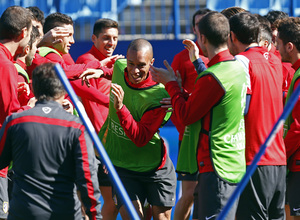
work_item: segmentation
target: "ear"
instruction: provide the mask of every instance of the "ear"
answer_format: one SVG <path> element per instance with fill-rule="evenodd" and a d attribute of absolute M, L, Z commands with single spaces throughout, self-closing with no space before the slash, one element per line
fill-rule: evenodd
<path fill-rule="evenodd" d="M 155 60 L 156 59 L 152 58 L 151 63 L 151 65 L 153 65 Z"/>
<path fill-rule="evenodd" d="M 24 50 L 24 54 L 27 55 L 28 54 L 30 50 L 30 46 L 28 45 L 27 45 Z"/>
<path fill-rule="evenodd" d="M 97 36 L 93 34 L 92 37 L 92 41 L 94 44 L 97 38 Z"/>
<path fill-rule="evenodd" d="M 270 43 L 266 40 L 264 40 L 263 45 L 263 47 L 268 48 L 269 44 Z"/>
<path fill-rule="evenodd" d="M 205 35 L 201 34 L 200 35 L 200 41 L 203 45 L 204 44 L 207 42 L 207 39 Z"/>
<path fill-rule="evenodd" d="M 196 35 L 197 34 L 196 31 L 195 27 L 191 28 L 193 29 L 193 33 Z"/>
<path fill-rule="evenodd" d="M 237 39 L 236 34 L 232 31 L 230 31 L 230 37 L 229 35 L 231 42 L 235 42 Z"/>
<path fill-rule="evenodd" d="M 23 40 L 27 35 L 28 33 L 27 27 L 26 27 L 22 29 L 20 34 L 17 38 L 18 42 L 19 41 Z"/>
<path fill-rule="evenodd" d="M 294 44 L 292 42 L 288 42 L 285 46 L 285 48 L 288 53 L 292 52 L 295 48 Z"/>

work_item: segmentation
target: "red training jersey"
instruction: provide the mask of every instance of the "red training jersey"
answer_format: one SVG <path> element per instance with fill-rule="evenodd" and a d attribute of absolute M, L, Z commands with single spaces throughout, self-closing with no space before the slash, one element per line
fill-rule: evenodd
<path fill-rule="evenodd" d="M 269 53 L 266 48 L 258 47 L 252 47 L 241 53 L 235 57 L 240 60 L 245 67 L 249 85 L 248 92 L 251 96 L 248 113 L 245 117 L 246 141 L 246 161 L 247 165 L 251 164 L 254 157 L 257 153 L 269 134 L 277 120 L 278 120 L 283 110 L 282 91 L 282 85 L 283 81 L 282 72 L 282 64 L 278 57 L 272 53 Z M 283 129 L 280 129 L 271 145 L 267 148 L 265 153 L 257 165 L 286 165 L 286 157 L 285 148 L 283 140 Z"/>
<path fill-rule="evenodd" d="M 193 64 L 190 60 L 189 56 L 189 52 L 186 48 L 174 56 L 173 61 L 171 65 L 174 71 L 179 71 L 182 81 L 182 86 L 188 93 L 192 93 L 193 90 L 195 85 L 196 79 L 198 75 Z M 182 140 L 185 126 L 183 124 L 179 123 L 180 120 L 176 118 L 176 114 L 172 114 L 172 115 L 171 119 L 174 124 L 176 127 L 179 133 L 179 140 Z M 196 43 L 196 44 L 199 49 L 199 55 L 201 59 L 202 59 L 206 66 L 209 61 L 207 57 L 204 56 L 202 51 L 197 42 Z"/>

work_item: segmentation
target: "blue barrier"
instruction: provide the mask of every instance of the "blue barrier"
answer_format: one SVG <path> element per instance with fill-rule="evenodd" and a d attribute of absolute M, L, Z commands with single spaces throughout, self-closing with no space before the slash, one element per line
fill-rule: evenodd
<path fill-rule="evenodd" d="M 271 144 L 274 139 L 277 132 L 281 129 L 283 125 L 285 120 L 291 112 L 294 106 L 298 100 L 300 92 L 300 86 L 298 86 L 294 92 L 292 94 L 283 111 L 283 112 L 271 131 L 269 135 L 262 146 L 261 146 L 259 151 L 254 158 L 251 165 L 247 167 L 247 170 L 243 178 L 230 198 L 222 211 L 218 217 L 217 220 L 224 220 L 230 209 L 239 195 L 240 195 L 246 186 L 257 167 L 257 163 L 258 163 L 265 152 L 266 148 Z"/>
<path fill-rule="evenodd" d="M 105 150 L 98 137 L 92 124 L 85 111 L 83 106 L 79 100 L 73 89 L 62 68 L 59 64 L 55 64 L 55 69 L 59 78 L 63 84 L 65 88 L 77 110 L 81 119 L 87 130 L 95 146 L 97 151 L 101 157 L 101 162 L 103 162 L 107 168 L 109 172 L 109 176 L 111 177 L 112 182 L 116 188 L 118 194 L 124 202 L 126 209 L 130 215 L 131 219 L 138 220 L 139 217 L 120 179 L 115 170 L 113 165 L 110 160 Z"/>

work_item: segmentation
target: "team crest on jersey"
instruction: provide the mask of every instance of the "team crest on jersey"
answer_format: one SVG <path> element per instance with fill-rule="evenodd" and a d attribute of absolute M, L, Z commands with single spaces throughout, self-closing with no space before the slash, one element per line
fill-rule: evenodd
<path fill-rule="evenodd" d="M 50 113 L 52 109 L 49 107 L 43 107 L 42 109 L 45 114 L 46 114 Z"/>
<path fill-rule="evenodd" d="M 8 202 L 3 202 L 3 209 L 4 213 L 7 213 L 8 211 L 8 205 L 9 207 Z"/>

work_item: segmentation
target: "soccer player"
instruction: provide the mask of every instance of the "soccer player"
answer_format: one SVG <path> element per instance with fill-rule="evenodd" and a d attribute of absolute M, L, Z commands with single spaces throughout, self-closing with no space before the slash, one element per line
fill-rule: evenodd
<path fill-rule="evenodd" d="M 195 146 L 197 153 L 192 157 L 196 157 L 199 171 L 198 182 L 195 191 L 193 219 L 215 219 L 227 202 L 232 193 L 235 189 L 237 184 L 241 179 L 245 172 L 245 140 L 244 113 L 246 93 L 246 77 L 242 66 L 229 52 L 227 45 L 227 40 L 230 33 L 228 19 L 220 13 L 214 12 L 210 12 L 201 19 L 198 25 L 200 36 L 198 42 L 204 54 L 209 58 L 208 69 L 200 74 L 197 79 L 194 90 L 188 98 L 185 93 L 181 92 L 181 89 L 176 81 L 175 73 L 165 60 L 166 70 L 154 67 L 150 69 L 154 80 L 163 83 L 171 98 L 174 111 L 179 115 L 189 134 L 183 137 L 182 146 L 186 145 L 186 149 L 191 149 L 192 153 Z M 237 203 L 237 201 L 226 218 L 234 220 Z M 197 60 L 190 60 L 194 62 Z"/>
<path fill-rule="evenodd" d="M 127 52 L 127 60 L 117 60 L 114 66 L 114 71 L 112 81 L 112 90 L 110 96 L 109 114 L 105 122 L 100 131 L 99 136 L 126 189 L 133 204 L 142 220 L 145 216 L 143 209 L 144 203 L 147 202 L 152 205 L 152 209 L 153 219 L 170 219 L 172 207 L 175 203 L 176 179 L 175 170 L 167 152 L 166 146 L 161 137 L 157 134 L 158 130 L 165 122 L 166 113 L 165 109 L 161 107 L 160 100 L 168 96 L 163 86 L 153 81 L 149 70 L 154 61 L 152 45 L 147 40 L 141 39 L 136 39 L 130 43 Z M 119 196 L 117 195 L 116 200 L 122 219 L 130 219 Z"/>
<path fill-rule="evenodd" d="M 273 53 L 269 53 L 267 49 L 258 46 L 259 26 L 259 22 L 256 16 L 249 13 L 244 12 L 235 15 L 229 19 L 230 27 L 230 37 L 228 41 L 229 48 L 231 52 L 244 66 L 248 80 L 247 97 L 247 102 L 248 109 L 245 116 L 246 140 L 246 161 L 247 165 L 251 164 L 254 157 L 265 140 L 282 112 L 283 107 L 282 94 L 282 85 L 283 81 L 281 61 Z M 286 166 L 286 160 L 285 149 L 282 136 L 282 129 L 276 135 L 271 145 L 267 148 L 265 153 L 262 157 L 255 172 L 241 195 L 237 212 L 237 219 L 284 219 L 285 182 Z"/>
<path fill-rule="evenodd" d="M 295 106 L 292 112 L 288 117 L 285 123 L 285 136 L 284 140 L 288 162 L 288 166 L 289 170 L 287 181 L 287 200 L 290 207 L 290 215 L 294 217 L 295 220 L 300 218 L 300 191 L 298 186 L 299 182 L 300 175 L 300 168 L 299 164 L 300 158 L 300 145 L 299 140 L 300 128 L 299 124 L 300 116 L 300 102 L 298 101 Z M 279 22 L 277 40 L 277 47 L 280 53 L 283 62 L 289 62 L 294 66 L 292 66 L 296 71 L 292 80 L 287 96 L 287 102 L 290 97 L 292 92 L 299 86 L 300 70 L 300 44 L 298 39 L 300 39 L 300 18 L 284 18 Z"/>
<path fill-rule="evenodd" d="M 92 48 L 86 53 L 78 57 L 76 63 L 81 64 L 87 64 L 88 62 L 96 60 L 100 61 L 101 65 L 109 68 L 113 68 L 113 65 L 116 60 L 117 59 L 125 57 L 118 55 L 112 55 L 117 45 L 118 41 L 118 23 L 112 19 L 103 18 L 96 21 L 94 25 L 92 38 L 93 44 Z M 101 193 L 103 197 L 104 203 L 102 207 L 101 213 L 104 219 L 116 219 L 118 211 L 112 198 L 112 194 L 111 183 L 104 171 L 102 163 L 100 164 L 98 173 L 99 177 L 98 181 L 99 181 Z M 106 105 L 92 101 L 89 99 L 81 97 L 82 102 L 93 125 L 94 125 L 96 132 L 99 132 L 107 117 L 108 113 L 108 105 Z M 97 79 L 90 79 L 89 81 L 91 85 L 102 93 L 109 97 L 110 88 L 111 84 L 111 80 L 104 78 Z M 74 89 L 79 89 L 83 86 L 73 84 Z"/>
<path fill-rule="evenodd" d="M 86 53 L 78 57 L 76 63 L 81 64 L 87 64 L 92 61 L 100 61 L 101 65 L 109 68 L 113 68 L 113 65 L 116 59 L 120 58 L 124 58 L 124 56 L 116 55 L 112 55 L 117 45 L 118 39 L 118 24 L 115 20 L 107 19 L 103 18 L 96 21 L 94 25 L 92 38 L 93 44 L 92 48 Z M 98 133 L 106 118 L 108 113 L 108 106 L 99 104 L 92 102 L 87 99 L 82 99 L 83 105 L 84 105 L 88 115 L 92 122 Z M 102 93 L 109 96 L 111 80 L 104 78 L 100 78 L 98 79 L 93 79 L 89 80 L 90 84 L 100 91 Z"/>
<path fill-rule="evenodd" d="M 17 60 L 15 64 L 14 65 L 16 66 L 18 73 L 18 98 L 21 105 L 27 105 L 29 99 L 33 97 L 33 94 L 29 86 L 31 84 L 28 73 L 27 72 L 27 66 L 30 66 L 31 64 L 37 49 L 37 44 L 39 41 L 40 37 L 38 29 L 34 26 L 32 26 L 32 30 L 29 43 L 28 44 L 24 49 L 23 53 L 19 55 Z"/>
<path fill-rule="evenodd" d="M 193 204 L 193 197 L 194 189 L 197 183 L 197 179 L 198 171 L 192 174 L 186 172 L 177 167 L 177 171 L 178 175 L 177 179 L 181 182 L 182 194 L 176 205 L 174 215 L 175 220 L 189 219 L 190 213 L 191 208 Z M 179 73 L 181 77 L 182 83 L 182 88 L 186 90 L 190 94 L 193 90 L 196 79 L 198 75 L 193 64 L 190 60 L 189 56 L 189 52 L 186 48 L 174 56 L 173 61 L 171 65 L 174 71 Z M 193 31 L 197 39 L 199 35 L 198 24 L 202 17 L 210 11 L 209 9 L 200 9 L 195 12 L 193 16 L 192 23 Z M 176 114 L 173 114 L 171 119 L 174 124 L 179 132 L 179 149 L 184 134 L 184 130 L 185 126 L 180 123 L 180 119 L 176 119 Z M 203 65 L 206 65 L 208 62 L 208 58 L 204 56 L 202 51 L 197 42 L 196 43 L 199 50 L 199 56 L 203 61 Z"/>
<path fill-rule="evenodd" d="M 63 109 L 62 105 L 65 95 L 64 87 L 57 76 L 52 63 L 41 65 L 34 70 L 33 75 L 33 88 L 37 101 L 35 107 L 29 110 L 8 116 L 0 132 L 1 143 L 0 146 L 0 168 L 6 167 L 13 160 L 14 178 L 13 192 L 8 219 L 74 219 L 78 220 L 82 219 L 81 206 L 81 201 L 85 208 L 85 213 L 92 219 L 100 219 L 100 204 L 99 200 L 100 194 L 98 187 L 97 174 L 97 167 L 93 145 L 84 126 L 78 117 L 68 113 Z"/>
<path fill-rule="evenodd" d="M 14 58 L 21 54 L 24 48 L 28 44 L 32 27 L 31 19 L 31 15 L 25 8 L 14 6 L 6 9 L 1 16 L 0 21 L 0 60 L 1 58 L 0 68 L 0 129 L 6 117 L 14 112 L 25 110 L 30 108 L 30 106 L 21 106 L 18 100 L 17 91 L 18 86 L 17 81 L 18 74 L 13 62 Z M 8 203 L 7 180 L 7 168 L 0 170 L 0 219 L 6 219 L 7 217 L 9 204 Z"/>

